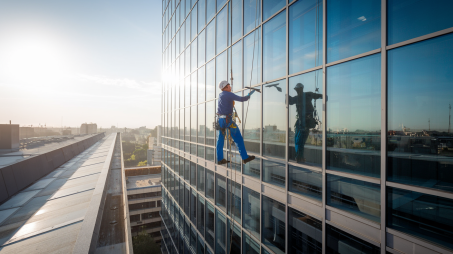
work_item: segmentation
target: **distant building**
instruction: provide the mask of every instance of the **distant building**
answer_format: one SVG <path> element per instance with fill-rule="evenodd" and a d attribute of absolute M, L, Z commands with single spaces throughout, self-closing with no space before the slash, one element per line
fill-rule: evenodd
<path fill-rule="evenodd" d="M 161 210 L 161 202 L 162 198 L 161 189 L 161 180 L 160 167 L 141 167 L 139 168 L 133 168 L 125 170 L 127 190 L 127 194 L 132 236 L 136 236 L 139 232 L 144 231 L 152 236 L 157 243 L 160 243 L 162 238 L 160 233 L 161 227 L 161 218 L 159 214 Z"/>
<path fill-rule="evenodd" d="M 36 137 L 36 134 L 33 127 L 19 127 L 19 139 L 29 138 Z"/>
<path fill-rule="evenodd" d="M 4 149 L 9 150 L 19 149 L 19 125 L 17 124 L 0 124 L 0 149 Z"/>
<path fill-rule="evenodd" d="M 80 130 L 80 134 L 93 134 L 97 133 L 97 124 L 93 123 L 88 124 L 86 123 L 85 123 L 81 125 Z"/>

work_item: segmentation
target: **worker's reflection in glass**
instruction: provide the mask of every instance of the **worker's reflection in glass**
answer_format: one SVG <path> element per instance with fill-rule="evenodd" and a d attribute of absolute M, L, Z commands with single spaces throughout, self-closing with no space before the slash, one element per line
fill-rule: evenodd
<path fill-rule="evenodd" d="M 298 83 L 294 88 L 298 94 L 295 96 L 289 96 L 289 105 L 296 105 L 296 110 L 297 112 L 296 117 L 297 119 L 295 125 L 295 144 L 296 156 L 295 160 L 299 163 L 305 162 L 304 151 L 304 147 L 309 135 L 311 129 L 317 126 L 319 121 L 316 119 L 314 114 L 316 113 L 311 100 L 322 99 L 322 94 L 311 92 L 304 92 L 304 84 Z"/>

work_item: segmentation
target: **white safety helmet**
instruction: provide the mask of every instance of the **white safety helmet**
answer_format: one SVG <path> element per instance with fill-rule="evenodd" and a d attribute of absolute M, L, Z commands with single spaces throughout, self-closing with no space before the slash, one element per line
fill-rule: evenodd
<path fill-rule="evenodd" d="M 224 80 L 225 81 L 221 81 L 218 86 L 219 86 L 219 89 L 222 90 L 229 84 L 228 82 Z"/>

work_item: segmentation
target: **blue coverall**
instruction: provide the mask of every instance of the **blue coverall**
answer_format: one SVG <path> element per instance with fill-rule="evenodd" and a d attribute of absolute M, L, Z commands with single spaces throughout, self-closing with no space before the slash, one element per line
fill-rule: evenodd
<path fill-rule="evenodd" d="M 237 125 L 232 121 L 233 105 L 233 101 L 238 101 L 243 102 L 248 100 L 251 96 L 246 96 L 244 97 L 238 96 L 230 92 L 224 91 L 219 94 L 217 114 L 222 116 L 226 114 L 227 118 L 219 118 L 218 122 L 221 128 L 228 128 L 234 141 L 235 142 L 239 152 L 242 159 L 243 160 L 247 159 L 248 157 L 240 131 Z M 224 136 L 221 130 L 217 130 L 217 141 L 216 148 L 217 160 L 220 161 L 224 158 L 223 153 L 224 140 Z M 228 127 L 227 124 L 227 119 L 228 121 Z"/>

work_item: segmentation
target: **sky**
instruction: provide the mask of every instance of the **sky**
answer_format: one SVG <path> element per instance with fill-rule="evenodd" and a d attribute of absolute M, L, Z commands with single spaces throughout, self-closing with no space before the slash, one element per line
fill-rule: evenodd
<path fill-rule="evenodd" d="M 56 127 L 65 126 L 77 127 L 84 123 L 97 123 L 98 127 L 109 128 L 113 125 L 121 127 L 136 128 L 142 126 L 153 128 L 161 123 L 161 66 L 162 0 L 136 0 L 132 1 L 118 0 L 0 0 L 0 124 L 11 122 L 22 126 L 43 125 Z"/>

